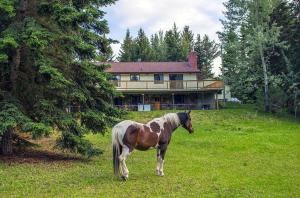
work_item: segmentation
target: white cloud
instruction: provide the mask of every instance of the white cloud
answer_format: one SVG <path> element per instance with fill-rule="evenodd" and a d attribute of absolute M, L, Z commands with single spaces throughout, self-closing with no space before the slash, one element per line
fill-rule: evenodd
<path fill-rule="evenodd" d="M 222 17 L 223 5 L 224 0 L 120 0 L 106 10 L 108 15 L 109 24 L 114 26 L 111 31 L 121 31 L 119 32 L 112 32 L 112 35 L 117 39 L 122 40 L 125 34 L 125 29 L 135 30 L 140 27 L 143 28 L 148 35 L 152 34 L 160 30 L 167 30 L 171 28 L 174 22 L 176 23 L 179 29 L 182 29 L 184 25 L 188 25 L 195 34 L 208 34 L 210 38 L 214 39 L 218 41 L 218 38 L 216 32 L 221 30 L 221 24 L 218 19 Z M 214 60 L 214 72 L 219 74 L 220 60 Z M 112 46 L 116 54 L 120 48 L 120 44 Z"/>

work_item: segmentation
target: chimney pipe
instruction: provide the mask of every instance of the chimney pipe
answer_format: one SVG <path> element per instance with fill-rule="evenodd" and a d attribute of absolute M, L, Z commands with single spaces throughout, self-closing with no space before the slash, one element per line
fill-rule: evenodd
<path fill-rule="evenodd" d="M 188 60 L 189 65 L 194 69 L 197 70 L 197 53 L 194 51 L 193 51 L 189 53 Z"/>

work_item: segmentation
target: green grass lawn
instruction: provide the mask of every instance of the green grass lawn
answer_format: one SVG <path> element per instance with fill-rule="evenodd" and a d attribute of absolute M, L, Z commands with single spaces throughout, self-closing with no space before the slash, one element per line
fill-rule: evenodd
<path fill-rule="evenodd" d="M 155 176 L 156 155 L 155 149 L 146 152 L 134 151 L 126 162 L 130 172 L 129 180 L 125 182 L 117 180 L 112 173 L 111 141 L 110 134 L 102 135 L 91 135 L 87 137 L 96 145 L 104 150 L 104 154 L 89 161 L 45 161 L 34 163 L 14 163 L 0 162 L 0 197 L 132 197 L 300 197 L 300 124 L 288 118 L 280 118 L 270 115 L 255 112 L 249 108 L 238 108 L 212 111 L 193 111 L 192 116 L 195 133 L 190 135 L 181 128 L 174 133 L 166 155 L 164 170 L 165 176 L 161 177 Z M 161 111 L 143 113 L 133 112 L 129 114 L 128 118 L 143 122 L 162 115 L 167 112 Z"/>

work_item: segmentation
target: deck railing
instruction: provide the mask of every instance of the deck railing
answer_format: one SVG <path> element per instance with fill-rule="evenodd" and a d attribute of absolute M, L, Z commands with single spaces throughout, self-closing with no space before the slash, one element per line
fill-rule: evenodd
<path fill-rule="evenodd" d="M 194 80 L 179 80 L 157 81 L 124 81 L 120 80 L 122 81 L 112 81 L 112 83 L 116 86 L 117 90 L 199 90 L 218 89 L 222 89 L 224 85 L 223 81 L 217 80 L 200 80 L 202 81 Z"/>

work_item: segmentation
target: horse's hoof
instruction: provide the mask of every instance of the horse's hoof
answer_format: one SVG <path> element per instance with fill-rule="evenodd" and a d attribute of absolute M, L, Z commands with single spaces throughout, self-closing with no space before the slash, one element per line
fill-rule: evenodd
<path fill-rule="evenodd" d="M 159 176 L 164 176 L 164 173 L 158 170 L 156 170 L 156 175 Z"/>
<path fill-rule="evenodd" d="M 128 180 L 128 176 L 121 176 L 121 178 L 123 181 L 127 181 Z"/>

